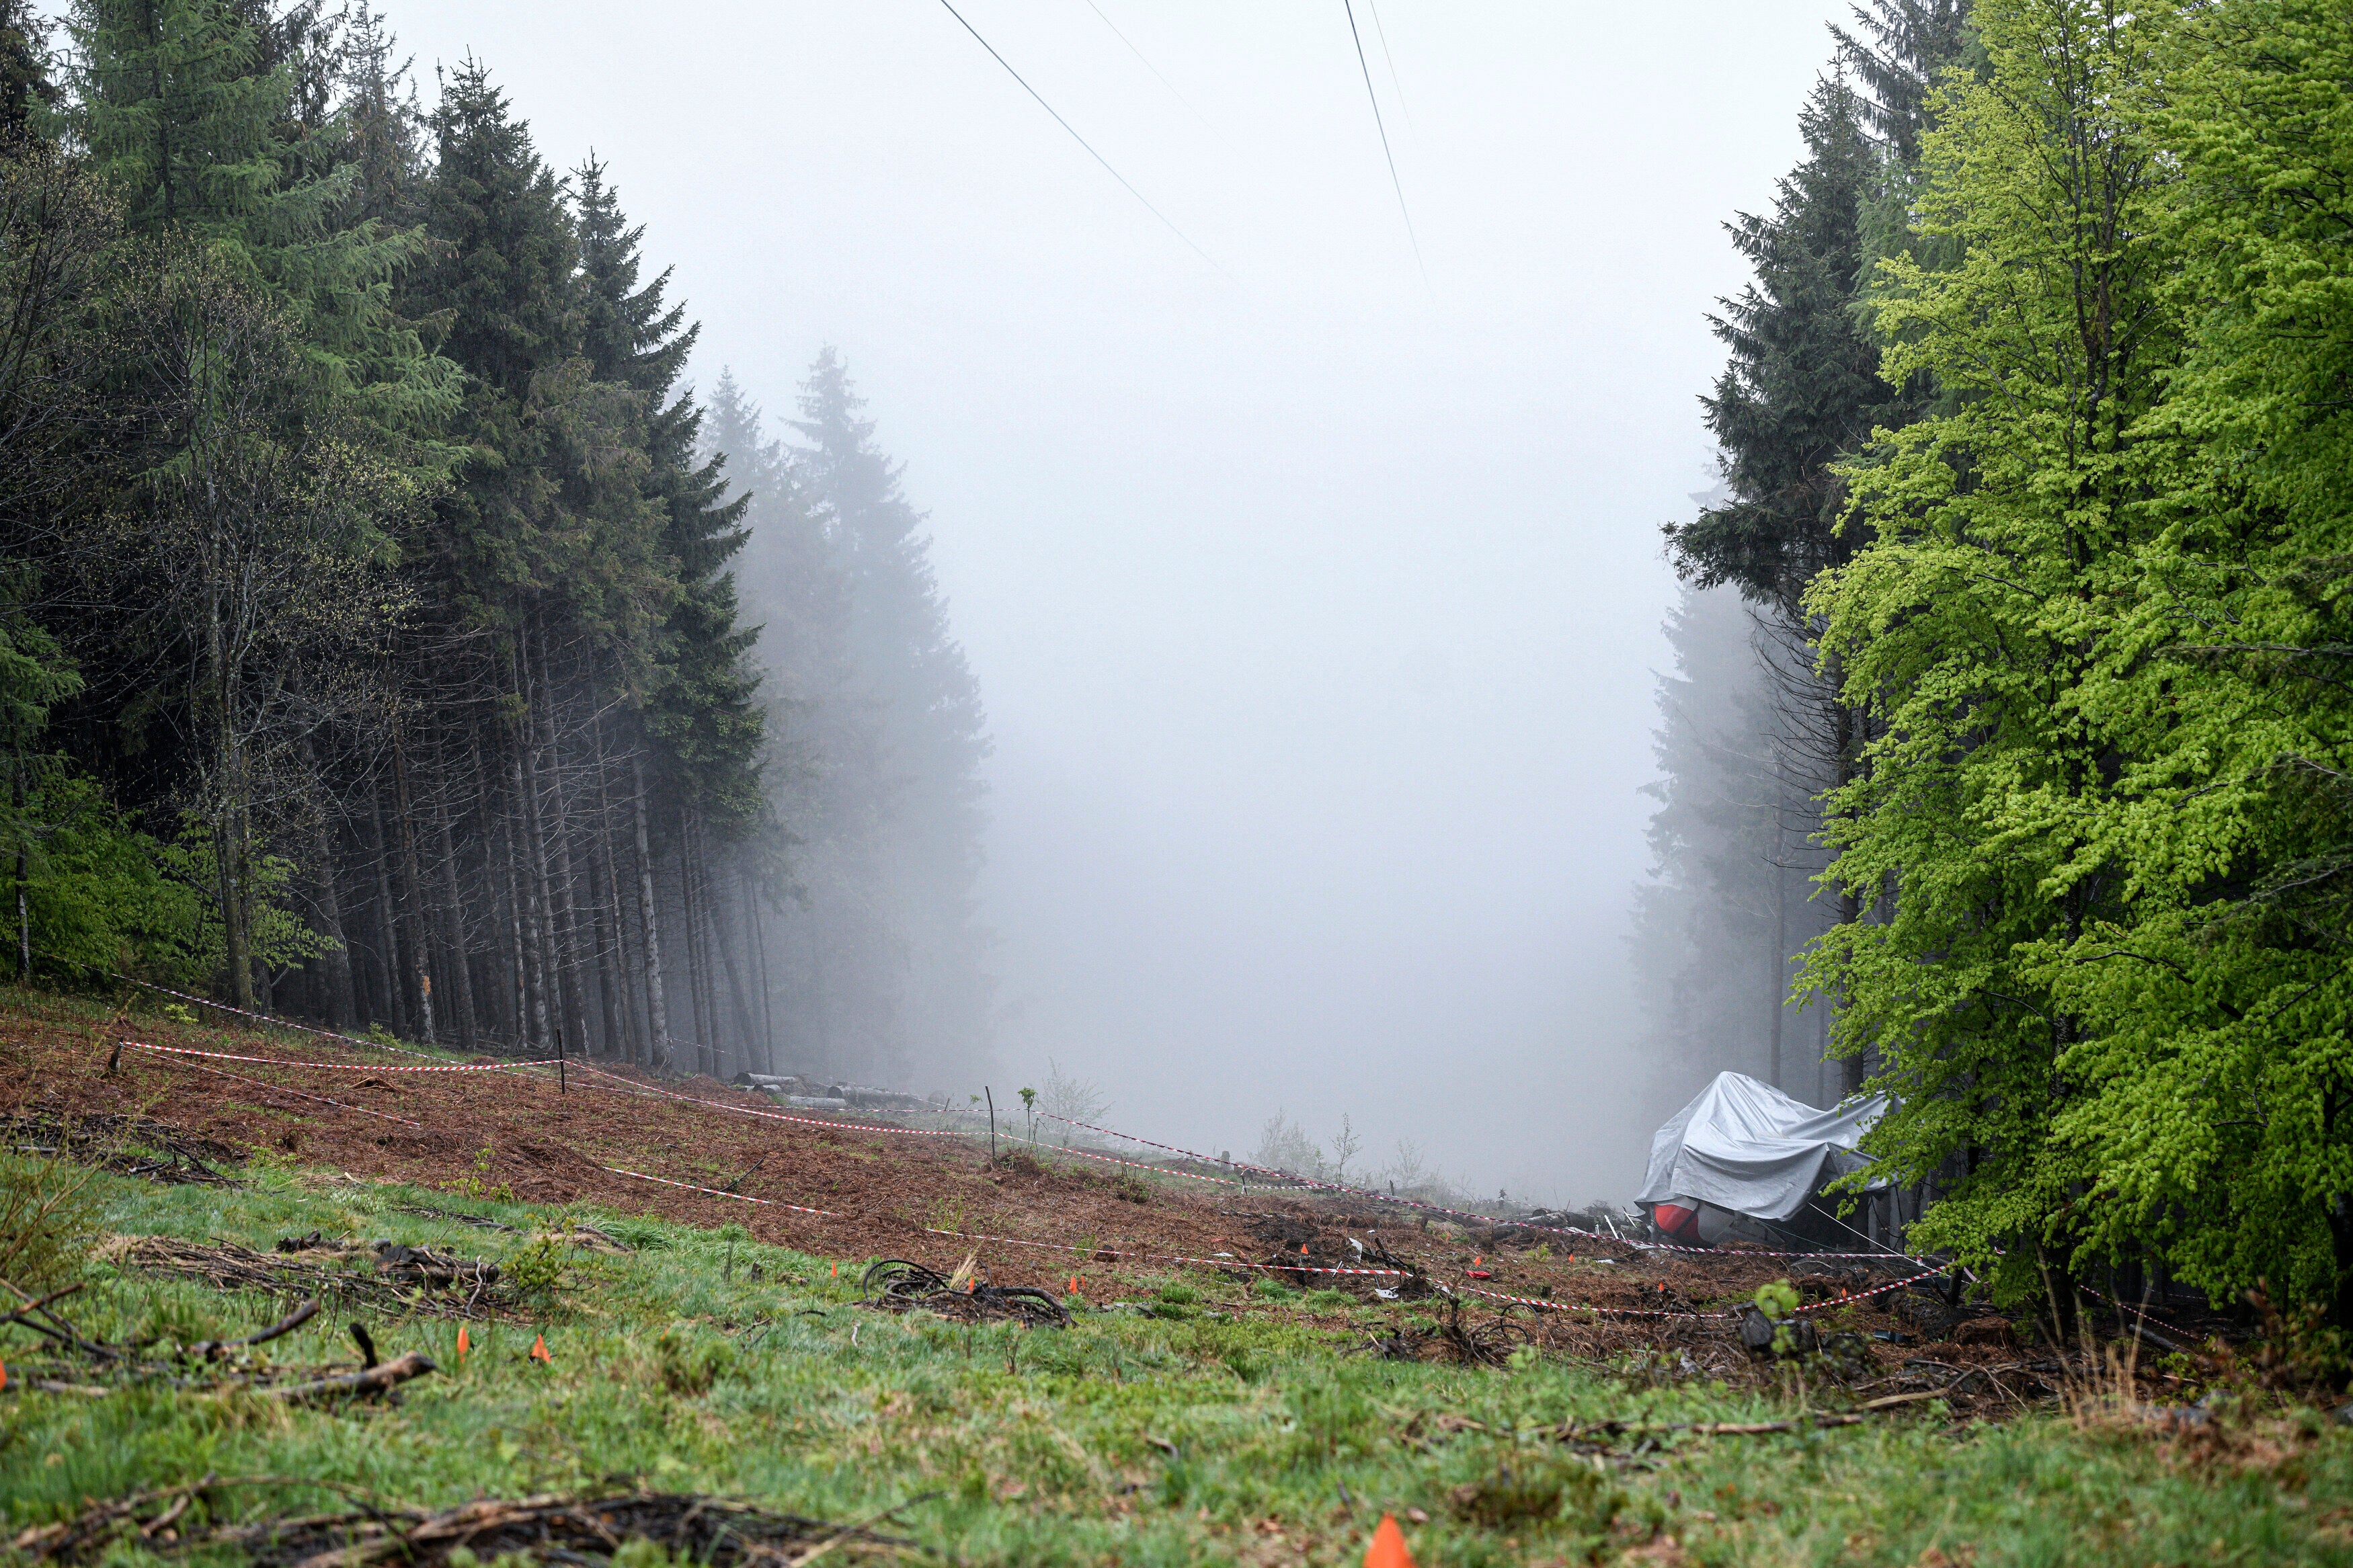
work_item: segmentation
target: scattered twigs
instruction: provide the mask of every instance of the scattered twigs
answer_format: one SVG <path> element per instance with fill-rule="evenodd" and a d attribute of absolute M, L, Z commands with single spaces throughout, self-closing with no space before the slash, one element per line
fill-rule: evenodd
<path fill-rule="evenodd" d="M 1535 1334 L 1526 1325 L 1500 1315 L 1482 1322 L 1463 1321 L 1461 1300 L 1451 1291 L 1443 1291 L 1447 1309 L 1447 1320 L 1440 1324 L 1433 1338 L 1462 1365 L 1501 1365 L 1521 1346 L 1534 1343 Z"/>
<path fill-rule="evenodd" d="M 393 1315 L 411 1313 L 448 1318 L 481 1319 L 500 1316 L 508 1304 L 496 1264 L 443 1257 L 424 1248 L 300 1246 L 283 1254 L 262 1253 L 227 1241 L 206 1246 L 164 1237 L 147 1237 L 123 1247 L 118 1255 L 123 1264 L 145 1271 L 196 1279 L 222 1289 L 251 1289 L 363 1305 Z"/>
<path fill-rule="evenodd" d="M 182 1520 L 194 1500 L 217 1489 L 242 1487 L 304 1487 L 342 1493 L 368 1504 L 367 1493 L 340 1483 L 300 1478 L 268 1476 L 228 1479 L 208 1474 L 200 1480 L 174 1487 L 141 1490 L 120 1499 L 90 1503 L 76 1518 L 26 1529 L 8 1544 L 34 1561 L 71 1561 L 99 1557 L 111 1540 L 158 1502 L 166 1506 L 135 1530 L 140 1538 L 153 1542 Z M 216 1537 L 233 1534 L 233 1529 L 214 1532 Z"/>
<path fill-rule="evenodd" d="M 38 1300 L 10 1280 L 0 1279 L 0 1286 L 26 1304 L 13 1316 L 13 1321 L 55 1340 L 79 1354 L 103 1361 L 120 1360 L 122 1352 L 116 1348 L 85 1338 L 68 1320 L 51 1309 L 48 1303 L 69 1290 Z M 37 1321 L 35 1314 L 47 1321 Z"/>
<path fill-rule="evenodd" d="M 1613 1420 L 1583 1425 L 1569 1423 L 1554 1429 L 1551 1435 L 1560 1441 L 1590 1443 L 1599 1440 L 1653 1438 L 1673 1434 L 1710 1436 L 1759 1436 L 1797 1431 L 1813 1427 L 1837 1427 L 1861 1424 L 1875 1415 L 1919 1402 L 1944 1397 L 1942 1389 L 1897 1394 L 1873 1399 L 1848 1412 L 1817 1412 L 1773 1421 L 1745 1423 L 1677 1423 L 1641 1426 Z"/>
<path fill-rule="evenodd" d="M 1439 1287 L 1447 1303 L 1448 1319 L 1432 1331 L 1395 1324 L 1388 1337 L 1371 1337 L 1356 1351 L 1375 1352 L 1387 1361 L 1418 1361 L 1432 1349 L 1463 1365 L 1502 1365 L 1518 1347 L 1535 1343 L 1535 1332 L 1527 1325 L 1500 1315 L 1482 1322 L 1464 1320 L 1460 1299 Z"/>
<path fill-rule="evenodd" d="M 865 1535 L 876 1525 L 908 1509 L 945 1495 L 944 1491 L 934 1490 L 917 1495 L 880 1511 L 855 1524 L 840 1526 L 821 1541 L 807 1550 L 788 1559 L 789 1568 L 800 1568 L 849 1539 Z"/>
<path fill-rule="evenodd" d="M 522 1228 L 482 1215 L 425 1205 L 396 1205 L 396 1212 L 447 1221 L 476 1228 L 518 1235 L 524 1234 Z"/>
<path fill-rule="evenodd" d="M 5 1315 L 0 1315 L 0 1326 L 8 1326 L 26 1319 L 30 1314 L 41 1311 L 53 1302 L 85 1289 L 85 1283 L 77 1283 L 54 1292 Z M 38 1327 L 26 1322 L 26 1327 Z"/>
<path fill-rule="evenodd" d="M 212 1359 L 226 1351 L 257 1346 L 280 1337 L 305 1323 L 320 1310 L 322 1303 L 316 1296 L 303 1302 L 270 1327 L 245 1338 L 230 1341 L 205 1341 L 189 1347 L 185 1354 L 194 1359 Z"/>
<path fill-rule="evenodd" d="M 0 1117 L 0 1137 L 18 1151 L 65 1158 L 120 1173 L 170 1184 L 229 1187 L 242 1184 L 214 1167 L 239 1160 L 237 1151 L 218 1142 L 143 1117 L 104 1112 L 80 1112 L 69 1117 L 21 1112 Z"/>
<path fill-rule="evenodd" d="M 483 1499 L 439 1512 L 380 1507 L 187 1530 L 176 1542 L 171 1537 L 187 1512 L 186 1500 L 224 1485 L 304 1484 L 270 1478 L 240 1483 L 206 1481 L 92 1505 L 75 1520 L 26 1531 L 13 1544 L 32 1562 L 94 1563 L 123 1534 L 140 1534 L 151 1550 L 231 1548 L 256 1568 L 293 1568 L 307 1562 L 349 1568 L 377 1563 L 439 1564 L 461 1548 L 477 1555 L 572 1565 L 607 1563 L 630 1540 L 648 1540 L 668 1547 L 674 1558 L 724 1568 L 798 1568 L 841 1546 L 895 1552 L 915 1544 L 906 1538 L 876 1533 L 872 1526 L 939 1493 L 913 1498 L 857 1524 L 842 1525 L 769 1510 L 728 1499 L 642 1492 L 585 1500 L 545 1495 L 510 1500 Z M 137 1521 L 160 1503 L 165 1506 L 143 1525 Z"/>

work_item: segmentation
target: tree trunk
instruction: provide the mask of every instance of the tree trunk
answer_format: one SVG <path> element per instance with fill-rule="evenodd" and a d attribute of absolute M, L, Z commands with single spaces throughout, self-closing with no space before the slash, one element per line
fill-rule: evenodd
<path fill-rule="evenodd" d="M 772 1075 L 776 1072 L 772 991 L 764 927 L 760 915 L 758 896 L 752 877 L 739 873 L 739 884 L 747 915 L 747 928 L 755 966 L 761 1002 L 761 1041 L 760 1058 L 764 1071 Z"/>
<path fill-rule="evenodd" d="M 437 1045 L 429 948 L 424 908 L 424 890 L 415 841 L 413 804 L 408 787 L 405 741 L 396 725 L 392 737 L 396 801 L 403 876 L 405 944 L 411 966 L 420 1038 L 427 1046 Z"/>
<path fill-rule="evenodd" d="M 548 907 L 554 941 L 554 966 L 562 1015 L 575 1048 L 585 1057 L 590 1047 L 580 965 L 580 940 L 575 903 L 569 812 L 565 805 L 562 767 L 554 728 L 554 697 L 547 673 L 544 628 L 536 636 L 537 654 L 533 668 L 536 701 L 533 704 L 538 744 L 534 753 L 534 798 L 545 798 L 550 805 L 546 860 L 551 874 Z"/>
<path fill-rule="evenodd" d="M 396 1035 L 406 1038 L 412 1036 L 406 1004 L 406 973 L 397 928 L 397 913 L 391 883 L 388 848 L 382 817 L 380 796 L 372 785 L 369 799 L 373 843 L 371 847 L 376 885 L 375 924 L 381 939 L 381 961 L 385 973 L 386 1021 Z"/>
<path fill-rule="evenodd" d="M 631 757 L 636 851 L 638 877 L 639 906 L 653 1065 L 668 1067 L 670 1047 L 663 977 L 642 759 Z"/>
<path fill-rule="evenodd" d="M 624 1054 L 625 1043 L 616 994 L 618 932 L 609 921 L 609 875 L 605 856 L 585 855 L 589 893 L 590 926 L 594 938 L 595 969 L 602 1039 L 601 1055 L 615 1056 Z M 598 837 L 600 846 L 605 846 L 606 837 L 600 830 Z"/>
<path fill-rule="evenodd" d="M 1772 869 L 1775 911 L 1771 994 L 1769 1082 L 1777 1089 L 1783 1087 L 1784 1026 L 1788 985 L 1788 879 L 1783 868 L 1776 865 Z"/>
<path fill-rule="evenodd" d="M 546 952 L 543 915 L 545 883 L 543 863 L 537 852 L 537 814 L 527 787 L 522 755 L 522 741 L 519 734 L 510 738 L 509 759 L 510 785 L 522 817 L 514 830 L 524 840 L 522 860 L 513 872 L 522 884 L 522 938 L 528 984 L 530 1046 L 543 1050 L 551 1037 Z"/>
<path fill-rule="evenodd" d="M 609 795 L 609 770 L 600 721 L 597 763 L 598 858 L 604 886 L 600 919 L 609 919 L 612 939 L 609 952 L 614 992 L 617 997 L 617 1030 L 612 1042 L 615 1053 L 632 1063 L 639 1058 L 636 1008 L 631 994 L 628 925 L 624 913 L 621 889 L 613 846 L 614 833 Z"/>
<path fill-rule="evenodd" d="M 446 790 L 436 792 L 435 811 L 445 902 L 443 917 L 454 999 L 452 1011 L 461 1049 L 470 1056 L 478 1049 L 479 1036 L 470 966 L 467 947 L 462 893 Z"/>
<path fill-rule="evenodd" d="M 350 952 L 344 933 L 332 827 L 322 808 L 313 820 L 312 845 L 314 883 L 313 910 L 321 930 L 331 944 L 321 963 L 322 1015 L 331 1028 L 343 1032 L 352 1027 L 357 1012 Z M 302 742 L 302 759 L 313 780 L 319 777 L 313 751 L 307 736 Z"/>
<path fill-rule="evenodd" d="M 696 1071 L 710 1071 L 712 1031 L 708 1001 L 703 982 L 703 960 L 693 876 L 694 861 L 691 816 L 681 806 L 678 826 L 678 874 L 681 895 L 680 927 L 682 933 Z"/>
<path fill-rule="evenodd" d="M 500 851 L 498 870 L 505 911 L 505 965 L 508 982 L 502 999 L 511 1042 L 519 1048 L 530 1043 L 530 985 L 514 831 L 512 812 L 501 810 L 499 819 Z"/>
<path fill-rule="evenodd" d="M 234 1005 L 250 1010 L 254 1005 L 251 960 L 245 924 L 246 876 L 242 845 L 235 814 L 226 814 L 216 831 L 216 852 L 218 873 L 218 893 L 224 926 L 226 975 Z"/>
<path fill-rule="evenodd" d="M 744 1068 L 748 1068 L 755 1058 L 753 1041 L 758 1026 L 744 985 L 733 947 L 726 931 L 725 903 L 706 898 L 712 929 L 712 944 L 719 953 L 737 1016 L 741 1022 L 739 1056 Z"/>

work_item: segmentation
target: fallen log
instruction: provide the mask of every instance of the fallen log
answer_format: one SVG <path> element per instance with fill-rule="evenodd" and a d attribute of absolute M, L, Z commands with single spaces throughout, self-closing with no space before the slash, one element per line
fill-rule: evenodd
<path fill-rule="evenodd" d="M 269 1396 L 291 1401 L 347 1395 L 365 1395 L 384 1393 L 406 1381 L 438 1370 L 434 1363 L 421 1352 L 412 1352 L 381 1365 L 353 1373 L 261 1390 Z"/>

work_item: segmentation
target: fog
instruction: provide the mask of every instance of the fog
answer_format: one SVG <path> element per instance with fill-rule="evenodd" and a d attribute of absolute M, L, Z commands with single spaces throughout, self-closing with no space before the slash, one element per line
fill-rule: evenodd
<path fill-rule="evenodd" d="M 1625 933 L 1643 853 L 1662 620 L 1675 592 L 1657 533 L 1711 478 L 1695 399 L 1721 362 L 1703 313 L 1740 275 L 1717 224 L 1764 201 L 1798 151 L 1794 110 L 1827 54 L 1831 4 L 1380 5 L 1356 5 L 1422 264 L 1399 214 L 1342 4 L 1146 5 L 1111 0 L 958 0 L 965 16 L 1168 221 L 1165 225 L 1059 128 L 936 0 L 800 4 L 396 0 L 387 9 L 430 94 L 435 62 L 488 60 L 558 167 L 596 152 L 703 330 L 696 374 L 707 385 L 723 365 L 776 414 L 822 344 L 839 347 L 933 530 L 933 562 L 987 705 L 996 744 L 984 917 L 997 935 L 997 1096 L 1043 1078 L 1049 1058 L 1103 1086 L 1115 1126 L 1239 1154 L 1278 1107 L 1322 1135 L 1349 1114 L 1375 1164 L 1404 1136 L 1472 1189 L 1556 1200 L 1630 1193 L 1662 1092 L 1635 1050 Z"/>

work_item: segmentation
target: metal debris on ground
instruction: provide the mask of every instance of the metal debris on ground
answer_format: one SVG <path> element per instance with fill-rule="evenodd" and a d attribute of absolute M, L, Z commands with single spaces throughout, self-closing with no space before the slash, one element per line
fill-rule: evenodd
<path fill-rule="evenodd" d="M 239 1485 L 316 1485 L 289 1478 L 261 1478 L 241 1483 L 208 1477 L 189 1486 L 154 1489 L 90 1506 L 75 1519 L 24 1531 L 10 1544 L 33 1563 L 94 1563 L 120 1543 L 134 1542 L 148 1552 L 231 1552 L 254 1568 L 286 1568 L 316 1561 L 345 1568 L 390 1560 L 411 1565 L 444 1563 L 460 1548 L 480 1558 L 574 1565 L 608 1563 L 626 1542 L 643 1540 L 666 1548 L 676 1560 L 722 1567 L 800 1564 L 827 1551 L 868 1555 L 904 1552 L 915 1542 L 871 1528 L 925 1498 L 915 1498 L 860 1523 L 846 1525 L 770 1510 L 744 1501 L 703 1496 L 638 1491 L 585 1500 L 545 1495 L 512 1500 L 484 1499 L 437 1512 L 379 1505 L 243 1523 L 194 1522 L 191 1515 L 211 1516 L 220 1495 Z"/>
<path fill-rule="evenodd" d="M 1071 1320 L 1063 1306 L 1044 1291 L 1034 1288 L 989 1285 L 975 1271 L 971 1258 L 952 1275 L 944 1276 L 919 1262 L 886 1258 L 870 1266 L 860 1282 L 867 1306 L 894 1311 L 920 1309 L 966 1321 L 1003 1318 L 1045 1326 L 1066 1327 Z"/>
<path fill-rule="evenodd" d="M 1467 1366 L 1504 1364 L 1516 1349 L 1535 1344 L 1536 1335 L 1528 1325 L 1501 1314 L 1484 1321 L 1464 1321 L 1461 1299 L 1443 1291 L 1443 1320 L 1428 1331 L 1406 1325 L 1396 1326 L 1388 1337 L 1372 1339 L 1364 1349 L 1375 1351 L 1385 1360 L 1416 1361 L 1436 1357 Z"/>

